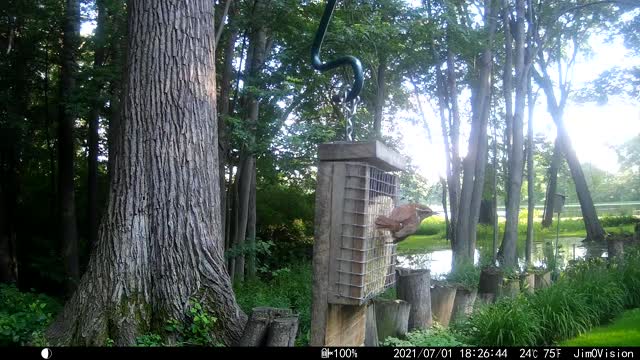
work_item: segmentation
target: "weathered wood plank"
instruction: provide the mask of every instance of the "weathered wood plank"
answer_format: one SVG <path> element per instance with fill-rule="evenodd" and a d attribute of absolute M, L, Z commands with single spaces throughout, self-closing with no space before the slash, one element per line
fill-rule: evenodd
<path fill-rule="evenodd" d="M 407 162 L 405 158 L 385 145 L 378 140 L 369 142 L 338 142 L 319 144 L 319 159 L 322 161 L 364 161 L 382 170 L 389 171 L 401 171 L 405 169 Z"/>

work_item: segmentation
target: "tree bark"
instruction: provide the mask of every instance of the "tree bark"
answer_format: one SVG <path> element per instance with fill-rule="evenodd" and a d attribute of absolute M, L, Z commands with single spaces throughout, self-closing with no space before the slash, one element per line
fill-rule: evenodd
<path fill-rule="evenodd" d="M 521 191 L 523 176 L 524 150 L 523 122 L 527 89 L 528 70 L 525 64 L 524 31 L 525 9 L 524 0 L 516 0 L 515 58 L 516 80 L 515 109 L 513 119 L 511 152 L 509 156 L 509 177 L 507 189 L 507 199 L 505 233 L 502 249 L 502 265 L 507 268 L 517 266 L 517 247 L 519 213 L 521 197 Z M 512 96 L 509 92 L 508 97 Z"/>
<path fill-rule="evenodd" d="M 397 295 L 400 300 L 404 300 L 411 305 L 408 321 L 408 330 L 431 328 L 432 324 L 431 299 L 430 294 L 430 274 L 429 270 L 400 270 L 396 272 L 398 276 L 397 285 Z"/>
<path fill-rule="evenodd" d="M 548 228 L 553 224 L 554 208 L 554 201 L 557 190 L 557 178 L 559 169 L 563 160 L 558 138 L 556 139 L 553 151 L 552 159 L 548 171 L 548 179 L 545 200 L 545 204 L 542 225 L 543 228 Z"/>
<path fill-rule="evenodd" d="M 605 232 L 600 222 L 579 160 L 571 143 L 569 135 L 566 130 L 563 118 L 565 99 L 568 97 L 567 90 L 562 91 L 563 95 L 563 99 L 558 103 L 555 96 L 551 80 L 543 63 L 542 67 L 544 73 L 541 75 L 534 71 L 534 77 L 544 91 L 547 98 L 548 109 L 556 125 L 558 142 L 561 149 L 569 166 L 575 186 L 583 217 L 587 234 L 587 241 L 605 241 Z"/>
<path fill-rule="evenodd" d="M 250 251 L 247 255 L 246 262 L 246 277 L 250 279 L 255 278 L 257 273 L 256 258 L 256 214 L 256 175 L 256 170 L 254 166 L 253 171 L 251 189 L 249 200 L 247 227 L 247 244 Z"/>
<path fill-rule="evenodd" d="M 106 10 L 104 4 L 104 0 L 97 0 L 96 3 L 98 13 L 95 37 L 96 47 L 94 51 L 94 61 L 93 65 L 94 75 L 93 99 L 89 113 L 88 156 L 88 205 L 89 237 L 88 235 L 89 248 L 92 248 L 96 242 L 98 229 L 99 215 L 98 192 L 98 167 L 99 145 L 99 122 L 100 110 L 102 107 L 101 95 L 102 87 L 102 78 L 97 75 L 103 66 L 106 51 L 105 36 L 105 32 Z"/>
<path fill-rule="evenodd" d="M 531 78 L 529 75 L 527 80 L 528 112 L 527 150 L 527 185 L 528 207 L 527 228 L 527 232 L 525 248 L 525 256 L 526 266 L 532 266 L 532 254 L 534 231 L 535 192 L 534 185 L 535 174 L 533 146 L 533 115 L 535 104 L 532 88 Z"/>
<path fill-rule="evenodd" d="M 377 88 L 375 105 L 374 114 L 374 132 L 373 137 L 379 139 L 381 138 L 381 128 L 383 115 L 384 105 L 386 97 L 385 83 L 386 79 L 386 70 L 387 64 L 385 58 L 381 58 L 378 66 L 377 73 Z"/>
<path fill-rule="evenodd" d="M 168 320 L 186 321 L 191 298 L 197 300 L 207 311 L 218 319 L 214 340 L 230 346 L 240 337 L 246 318 L 237 305 L 219 246 L 222 236 L 218 199 L 219 185 L 217 141 L 213 2 L 202 0 L 182 1 L 129 1 L 128 71 L 123 107 L 122 144 L 115 160 L 107 208 L 100 227 L 97 245 L 77 290 L 47 332 L 47 336 L 54 345 L 103 345 L 109 337 L 118 346 L 131 346 L 139 335 L 150 332 L 166 333 L 162 330 Z"/>
<path fill-rule="evenodd" d="M 62 63 L 60 75 L 60 100 L 58 122 L 58 193 L 60 221 L 60 238 L 62 246 L 62 255 L 65 266 L 65 284 L 67 292 L 71 294 L 76 287 L 80 276 L 79 264 L 78 241 L 75 202 L 75 193 L 74 174 L 75 140 L 74 136 L 75 116 L 72 110 L 73 102 L 72 97 L 75 90 L 75 79 L 77 71 L 77 57 L 76 53 L 79 45 L 80 15 L 80 5 L 79 0 L 66 0 L 65 7 L 65 16 L 63 24 Z"/>
<path fill-rule="evenodd" d="M 473 96 L 474 100 L 471 129 L 469 142 L 468 153 L 463 163 L 463 179 L 457 218 L 455 241 L 453 245 L 453 266 L 467 262 L 473 262 L 475 247 L 476 228 L 484 178 L 484 168 L 486 164 L 487 139 L 486 135 L 489 112 L 491 92 L 492 53 L 493 39 L 495 33 L 496 23 L 494 15 L 495 8 L 493 0 L 485 0 L 485 25 L 488 37 L 480 59 L 480 70 Z"/>

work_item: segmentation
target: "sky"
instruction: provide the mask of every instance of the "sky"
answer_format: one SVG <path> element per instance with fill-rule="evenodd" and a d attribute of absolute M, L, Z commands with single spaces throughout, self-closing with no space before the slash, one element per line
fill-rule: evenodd
<path fill-rule="evenodd" d="M 564 120 L 573 145 L 578 157 L 582 163 L 586 163 L 611 173 L 619 172 L 618 158 L 612 147 L 623 143 L 640 134 L 640 106 L 622 98 L 611 97 L 608 103 L 600 105 L 590 103 L 584 104 L 569 101 L 566 107 Z M 403 152 L 410 157 L 413 164 L 418 167 L 418 172 L 434 183 L 444 171 L 444 147 L 439 117 L 435 114 L 435 100 L 422 95 L 421 100 L 433 138 L 433 143 L 429 144 L 423 124 L 409 119 L 420 119 L 419 115 L 411 111 L 404 111 L 396 116 L 398 122 L 393 130 L 388 125 L 384 128 L 387 133 L 402 137 Z M 595 35 L 588 40 L 594 51 L 590 57 L 578 56 L 572 75 L 572 89 L 577 90 L 596 78 L 604 71 L 615 66 L 626 67 L 640 65 L 640 58 L 634 57 L 624 46 L 621 39 L 616 39 L 610 43 L 605 41 L 603 37 Z M 555 126 L 546 108 L 546 98 L 541 89 L 538 96 L 533 118 L 535 134 L 543 134 L 551 143 L 555 138 Z M 466 144 L 460 144 L 464 155 Z M 415 103 L 415 97 L 411 100 Z"/>

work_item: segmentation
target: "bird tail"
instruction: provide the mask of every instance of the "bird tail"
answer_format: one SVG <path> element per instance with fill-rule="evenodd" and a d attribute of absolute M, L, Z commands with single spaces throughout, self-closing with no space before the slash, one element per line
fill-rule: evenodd
<path fill-rule="evenodd" d="M 398 229 L 400 224 L 396 221 L 386 216 L 382 215 L 381 215 L 376 218 L 375 223 L 378 228 L 385 229 L 397 230 Z"/>

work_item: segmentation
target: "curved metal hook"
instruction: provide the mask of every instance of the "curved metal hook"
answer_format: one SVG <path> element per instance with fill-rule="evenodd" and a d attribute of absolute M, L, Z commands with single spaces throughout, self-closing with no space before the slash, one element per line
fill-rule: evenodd
<path fill-rule="evenodd" d="M 328 0 L 317 32 L 312 47 L 312 65 L 315 69 L 323 72 L 332 69 L 349 64 L 352 68 L 354 73 L 354 84 L 347 96 L 346 101 L 349 102 L 355 100 L 358 96 L 363 86 L 364 79 L 363 74 L 363 69 L 360 60 L 353 56 L 345 56 L 335 60 L 323 63 L 320 57 L 320 52 L 323 41 L 336 4 L 336 0 Z"/>

